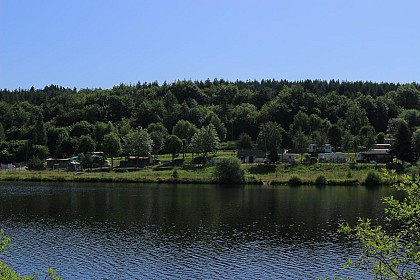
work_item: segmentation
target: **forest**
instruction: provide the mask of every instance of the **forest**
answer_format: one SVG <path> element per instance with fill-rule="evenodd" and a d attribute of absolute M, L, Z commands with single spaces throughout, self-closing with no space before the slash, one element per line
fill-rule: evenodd
<path fill-rule="evenodd" d="M 381 143 L 388 138 L 395 139 L 394 152 L 401 161 L 414 163 L 420 158 L 420 85 L 416 83 L 404 84 L 390 83 L 308 80 L 300 81 L 272 80 L 250 81 L 229 81 L 215 79 L 203 81 L 182 80 L 171 83 L 138 83 L 134 85 L 121 84 L 110 89 L 74 89 L 53 85 L 40 89 L 0 89 L 0 162 L 27 162 L 29 158 L 68 157 L 82 153 L 101 150 L 112 156 L 125 155 L 137 151 L 130 145 L 136 132 L 146 138 L 152 153 L 158 154 L 163 152 L 176 154 L 190 150 L 193 134 L 200 129 L 211 126 L 221 143 L 227 147 L 235 141 L 246 147 L 253 143 L 264 146 L 262 131 L 275 127 L 279 133 L 277 146 L 299 152 L 306 148 L 308 143 L 331 143 L 337 150 L 352 151 L 371 148 L 375 143 Z"/>

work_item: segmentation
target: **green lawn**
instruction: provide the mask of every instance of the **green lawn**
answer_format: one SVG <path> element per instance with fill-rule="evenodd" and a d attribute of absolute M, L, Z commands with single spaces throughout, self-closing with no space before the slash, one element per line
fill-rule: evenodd
<path fill-rule="evenodd" d="M 196 183 L 209 183 L 213 182 L 212 175 L 214 168 L 214 163 L 218 158 L 225 157 L 234 156 L 236 152 L 228 151 L 219 151 L 217 154 L 209 158 L 207 165 L 198 164 L 194 164 L 193 158 L 191 154 L 187 154 L 182 164 L 179 160 L 182 156 L 178 157 L 178 165 L 172 165 L 172 159 L 171 155 L 159 155 L 159 160 L 164 164 L 139 168 L 129 168 L 125 169 L 117 168 L 120 162 L 124 158 L 114 158 L 114 168 L 112 171 L 105 172 L 97 170 L 85 170 L 86 172 L 44 171 L 0 171 L 0 180 L 31 181 L 63 181 L 118 182 L 167 182 Z M 246 183 L 258 183 L 285 184 L 293 175 L 301 178 L 304 183 L 313 183 L 318 176 L 323 175 L 332 183 L 344 183 L 349 182 L 356 183 L 360 183 L 364 182 L 368 172 L 374 170 L 379 172 L 385 165 L 375 164 L 349 164 L 319 163 L 310 165 L 306 165 L 298 163 L 293 164 L 281 163 L 276 164 L 243 164 L 242 166 L 245 171 Z M 176 170 L 176 176 L 174 176 L 174 170 Z"/>

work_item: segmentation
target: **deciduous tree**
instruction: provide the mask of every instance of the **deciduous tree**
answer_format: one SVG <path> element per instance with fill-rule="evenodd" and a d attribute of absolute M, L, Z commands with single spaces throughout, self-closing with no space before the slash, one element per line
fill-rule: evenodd
<path fill-rule="evenodd" d="M 354 242 L 351 244 L 358 246 L 362 252 L 358 261 L 348 260 L 347 262 L 348 266 L 363 270 L 367 269 L 372 272 L 376 279 L 417 279 L 420 275 L 420 225 L 419 221 L 420 217 L 420 181 L 418 177 L 416 178 L 405 177 L 403 182 L 395 185 L 398 190 L 405 193 L 405 198 L 401 201 L 392 197 L 386 197 L 384 200 L 385 206 L 386 221 L 394 226 L 394 230 L 388 230 L 381 226 L 374 226 L 370 219 L 360 218 L 354 228 L 348 224 L 343 224 L 339 231 L 348 236 Z"/>
<path fill-rule="evenodd" d="M 263 150 L 268 152 L 270 157 L 274 161 L 278 159 L 278 154 L 282 141 L 282 135 L 284 131 L 282 127 L 278 124 L 270 121 L 260 126 L 260 131 L 257 139 L 257 143 L 259 147 Z"/>
<path fill-rule="evenodd" d="M 191 147 L 193 152 L 199 154 L 203 154 L 203 155 L 206 160 L 208 153 L 216 153 L 219 147 L 220 141 L 218 137 L 217 133 L 213 125 L 209 123 L 209 125 L 203 127 L 194 134 L 191 140 Z"/>
<path fill-rule="evenodd" d="M 106 155 L 111 157 L 111 168 L 113 168 L 113 157 L 119 156 L 121 153 L 122 147 L 121 143 L 120 138 L 116 133 L 109 133 L 111 134 L 107 134 L 103 137 L 103 141 L 102 146 L 103 151 Z"/>

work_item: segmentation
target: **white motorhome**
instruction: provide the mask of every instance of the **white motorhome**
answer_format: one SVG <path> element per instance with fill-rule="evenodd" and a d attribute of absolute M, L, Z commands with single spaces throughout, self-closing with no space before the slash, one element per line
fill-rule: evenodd
<path fill-rule="evenodd" d="M 346 160 L 346 154 L 342 153 L 319 153 L 318 156 L 318 162 L 322 162 L 339 163 L 344 163 Z"/>

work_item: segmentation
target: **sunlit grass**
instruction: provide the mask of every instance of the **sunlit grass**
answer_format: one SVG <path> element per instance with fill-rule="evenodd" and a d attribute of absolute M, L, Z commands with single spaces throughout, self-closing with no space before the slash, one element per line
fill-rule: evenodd
<path fill-rule="evenodd" d="M 207 165 L 192 164 L 193 158 L 191 154 L 187 154 L 182 164 L 176 165 L 172 165 L 172 155 L 159 155 L 159 159 L 162 165 L 149 166 L 142 168 L 130 168 L 124 169 L 118 168 L 120 162 L 124 158 L 114 158 L 114 169 L 107 172 L 100 172 L 97 170 L 85 170 L 85 172 L 80 172 L 52 171 L 48 170 L 42 171 L 0 171 L 0 180 L 17 181 L 67 181 L 90 182 L 150 182 L 213 183 L 213 178 L 214 162 L 221 157 L 227 157 L 236 155 L 231 151 L 220 151 L 215 155 L 210 157 Z M 364 182 L 368 172 L 372 170 L 379 170 L 386 166 L 378 164 L 354 164 L 320 163 L 309 165 L 297 163 L 294 164 L 282 163 L 276 164 L 242 164 L 245 171 L 246 182 L 251 183 L 262 183 L 285 184 L 292 177 L 298 177 L 305 183 L 310 184 L 314 183 L 317 177 L 321 175 L 325 176 L 329 182 L 344 183 L 360 183 Z M 176 169 L 177 176 L 173 176 Z M 177 158 L 182 158 L 182 155 Z"/>

